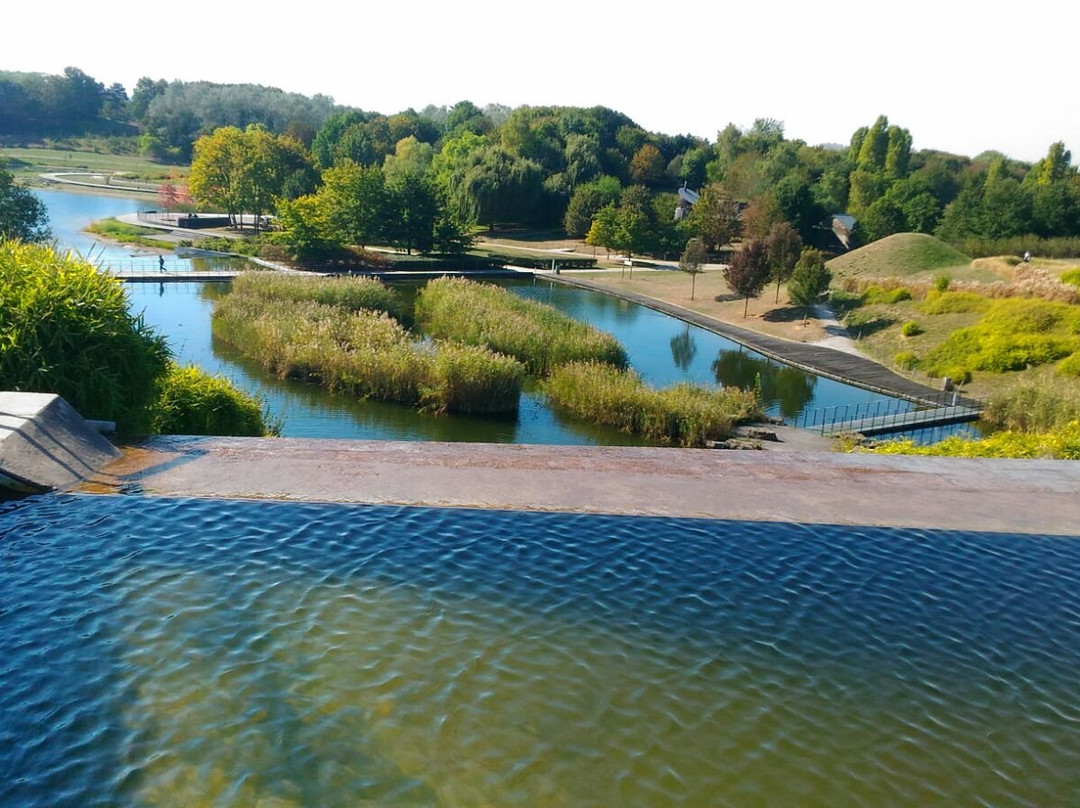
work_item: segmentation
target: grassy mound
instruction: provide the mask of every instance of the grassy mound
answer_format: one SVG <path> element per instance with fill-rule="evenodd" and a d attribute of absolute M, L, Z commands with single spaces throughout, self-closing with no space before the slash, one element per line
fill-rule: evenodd
<path fill-rule="evenodd" d="M 827 266 L 837 278 L 860 276 L 869 277 L 904 277 L 922 275 L 931 275 L 944 269 L 968 268 L 972 260 L 945 243 L 929 235 L 916 233 L 901 233 L 892 235 L 840 256 L 828 262 Z"/>

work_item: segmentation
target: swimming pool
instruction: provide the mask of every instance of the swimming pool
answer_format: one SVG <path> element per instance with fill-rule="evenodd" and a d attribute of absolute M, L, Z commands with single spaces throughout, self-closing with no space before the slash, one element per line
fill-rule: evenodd
<path fill-rule="evenodd" d="M 1076 802 L 1080 764 L 1080 545 L 1075 538 L 690 519 L 66 494 L 0 505 L 0 804 L 7 805 L 699 805 L 1068 804 Z"/>

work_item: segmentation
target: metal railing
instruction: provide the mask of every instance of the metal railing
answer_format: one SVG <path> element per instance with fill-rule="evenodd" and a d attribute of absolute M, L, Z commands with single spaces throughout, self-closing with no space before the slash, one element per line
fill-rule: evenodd
<path fill-rule="evenodd" d="M 792 421 L 791 426 L 819 431 L 822 435 L 867 430 L 878 434 L 924 428 L 976 419 L 984 406 L 984 401 L 953 391 L 924 397 L 917 401 L 890 399 L 880 399 L 868 402 L 832 406 L 802 411 Z"/>

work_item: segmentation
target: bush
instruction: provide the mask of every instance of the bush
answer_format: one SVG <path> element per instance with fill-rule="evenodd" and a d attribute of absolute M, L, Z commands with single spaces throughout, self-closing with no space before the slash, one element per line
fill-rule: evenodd
<path fill-rule="evenodd" d="M 155 397 L 157 379 L 165 373 L 170 353 L 163 338 L 147 327 L 140 316 L 131 315 L 121 282 L 97 272 L 90 264 L 69 254 L 63 257 L 47 247 L 8 241 L 0 244 L 0 389 L 59 394 L 86 418 L 116 421 L 120 432 L 137 434 L 149 429 L 148 405 Z"/>
<path fill-rule="evenodd" d="M 627 366 L 626 352 L 611 335 L 568 317 L 552 307 L 520 298 L 504 289 L 459 278 L 444 277 L 430 281 L 418 295 L 415 308 L 416 317 L 430 336 L 484 347 L 519 359 L 532 374 L 544 375 L 559 365 L 574 361 L 604 362 L 620 368 Z"/>
<path fill-rule="evenodd" d="M 934 315 L 949 313 L 962 313 L 981 312 L 987 310 L 991 304 L 991 300 L 985 296 L 972 292 L 935 292 L 928 295 L 926 299 L 920 302 L 917 307 L 923 314 Z"/>
<path fill-rule="evenodd" d="M 912 292 L 908 287 L 904 286 L 893 288 L 887 288 L 877 284 L 872 284 L 867 287 L 863 294 L 863 302 L 867 304 L 874 304 L 889 305 L 912 299 Z"/>
<path fill-rule="evenodd" d="M 942 294 L 948 291 L 951 283 L 951 279 L 947 274 L 935 275 L 932 282 L 934 291 L 940 294 Z"/>
<path fill-rule="evenodd" d="M 923 328 L 915 320 L 910 320 L 903 323 L 900 329 L 901 335 L 905 337 L 914 337 L 924 332 Z"/>
<path fill-rule="evenodd" d="M 1060 375 L 1080 377 L 1080 350 L 1063 359 L 1056 365 L 1056 370 Z"/>
<path fill-rule="evenodd" d="M 753 420 L 761 416 L 755 392 L 734 388 L 712 389 L 689 384 L 680 384 L 664 390 L 651 389 L 635 374 L 598 362 L 573 362 L 554 368 L 544 386 L 544 392 L 553 406 L 576 417 L 616 428 L 628 433 L 639 434 L 653 441 L 687 447 L 704 446 L 706 441 L 726 439 L 736 423 Z"/>
<path fill-rule="evenodd" d="M 211 375 L 194 366 L 182 367 L 171 363 L 168 372 L 159 380 L 157 397 L 152 407 L 151 431 L 156 434 L 259 436 L 280 434 L 281 423 L 269 417 L 262 402 L 258 399 L 237 389 L 226 378 Z"/>
<path fill-rule="evenodd" d="M 904 351 L 897 353 L 894 357 L 894 364 L 898 367 L 905 370 L 913 370 L 918 366 L 919 362 L 917 355 L 909 351 Z"/>

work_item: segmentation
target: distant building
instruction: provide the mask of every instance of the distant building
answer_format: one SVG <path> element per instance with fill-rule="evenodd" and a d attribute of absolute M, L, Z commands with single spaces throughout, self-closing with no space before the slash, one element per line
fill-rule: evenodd
<path fill-rule="evenodd" d="M 677 191 L 679 197 L 674 214 L 675 221 L 680 221 L 689 213 L 693 205 L 698 201 L 699 195 L 698 193 L 687 188 L 685 181 L 683 185 Z"/>
<path fill-rule="evenodd" d="M 832 231 L 845 250 L 850 250 L 851 248 L 856 221 L 855 217 L 845 214 L 833 214 L 831 227 Z"/>

